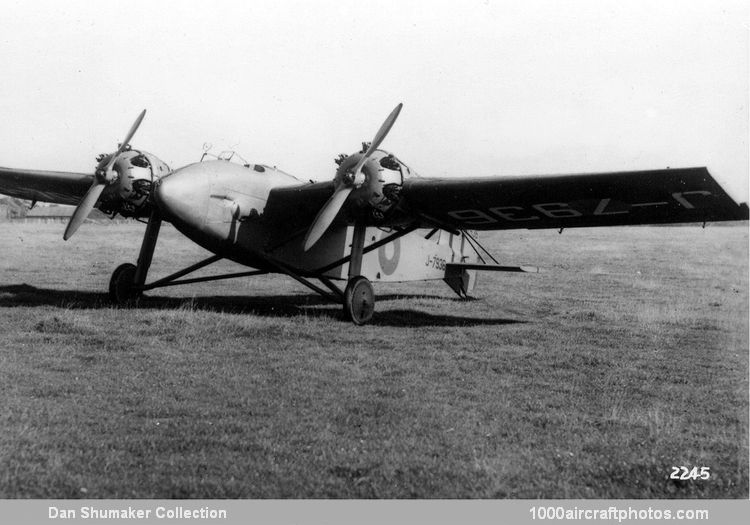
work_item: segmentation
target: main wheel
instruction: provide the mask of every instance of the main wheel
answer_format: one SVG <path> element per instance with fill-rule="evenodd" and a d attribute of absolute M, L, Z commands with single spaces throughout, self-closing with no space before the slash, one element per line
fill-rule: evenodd
<path fill-rule="evenodd" d="M 344 305 L 344 313 L 346 317 L 357 325 L 361 325 L 368 322 L 372 319 L 374 311 L 375 299 L 374 291 L 372 286 L 368 279 L 362 276 L 357 276 L 350 280 L 345 290 Z"/>
<path fill-rule="evenodd" d="M 117 267 L 112 275 L 109 286 L 109 296 L 112 302 L 119 305 L 125 305 L 131 303 L 141 296 L 142 292 L 136 289 L 134 283 L 136 270 L 136 266 L 130 263 L 126 263 Z"/>

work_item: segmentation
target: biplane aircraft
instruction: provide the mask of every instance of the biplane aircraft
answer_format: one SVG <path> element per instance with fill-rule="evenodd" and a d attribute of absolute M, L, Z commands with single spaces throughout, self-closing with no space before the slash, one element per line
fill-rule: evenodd
<path fill-rule="evenodd" d="M 164 286 L 271 273 L 284 273 L 330 300 L 343 304 L 345 317 L 360 325 L 373 317 L 375 296 L 371 282 L 395 282 L 443 279 L 460 297 L 472 292 L 477 271 L 526 271 L 532 268 L 501 266 L 478 242 L 476 230 L 536 229 L 741 220 L 748 220 L 748 204 L 736 204 L 703 167 L 622 172 L 541 176 L 508 176 L 484 178 L 436 178 L 420 177 L 395 155 L 379 148 L 401 111 L 401 103 L 389 115 L 370 143 L 364 143 L 361 151 L 337 158 L 338 168 L 331 182 L 305 182 L 271 166 L 235 162 L 230 155 L 202 161 L 172 170 L 153 154 L 131 148 L 130 142 L 145 114 L 143 110 L 114 154 L 100 154 L 94 174 L 0 168 L 0 193 L 23 199 L 77 205 L 63 236 L 66 241 L 74 234 L 94 207 L 109 214 L 148 220 L 136 265 L 122 263 L 112 274 L 108 291 L 115 304 L 133 303 L 143 292 Z M 171 222 L 181 233 L 215 255 L 148 284 L 146 280 L 163 220 Z M 252 268 L 245 272 L 184 279 L 186 275 L 224 258 Z"/>

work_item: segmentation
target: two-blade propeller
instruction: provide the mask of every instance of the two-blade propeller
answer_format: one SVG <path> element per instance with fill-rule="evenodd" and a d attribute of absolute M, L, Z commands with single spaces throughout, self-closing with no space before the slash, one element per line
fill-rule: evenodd
<path fill-rule="evenodd" d="M 396 120 L 404 104 L 399 103 L 386 119 L 378 131 L 364 154 L 359 160 L 353 170 L 342 177 L 335 178 L 335 188 L 333 194 L 318 213 L 307 233 L 304 240 L 304 250 L 307 251 L 321 238 L 340 211 L 351 192 L 362 185 L 365 180 L 365 176 L 361 169 L 370 157 L 378 148 L 389 132 Z"/>
<path fill-rule="evenodd" d="M 145 116 L 146 110 L 144 109 L 132 125 L 125 138 L 116 152 L 110 156 L 102 158 L 97 166 L 93 183 L 77 207 L 70 219 L 62 239 L 67 240 L 73 235 L 88 216 L 96 204 L 106 186 L 112 183 L 116 178 L 112 168 L 119 155 L 128 148 L 129 143 Z"/>

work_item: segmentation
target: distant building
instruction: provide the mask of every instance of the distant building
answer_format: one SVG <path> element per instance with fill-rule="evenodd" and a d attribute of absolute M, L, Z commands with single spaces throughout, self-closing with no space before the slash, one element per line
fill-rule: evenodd
<path fill-rule="evenodd" d="M 14 217 L 11 219 L 22 221 L 27 223 L 34 222 L 46 223 L 55 222 L 67 222 L 73 214 L 75 207 L 66 205 L 43 205 L 39 204 L 31 209 L 27 209 L 23 216 Z M 88 220 L 93 220 L 98 221 L 109 220 L 109 217 L 98 210 L 94 209 L 89 215 Z"/>
<path fill-rule="evenodd" d="M 31 202 L 19 199 L 8 197 L 0 197 L 0 222 L 10 221 L 19 222 L 35 222 L 39 223 L 60 222 L 67 222 L 70 218 L 75 210 L 74 206 L 43 203 L 38 203 L 30 210 Z M 89 215 L 88 220 L 109 222 L 109 216 L 95 209 Z"/>
<path fill-rule="evenodd" d="M 16 219 L 24 217 L 29 206 L 21 200 L 9 197 L 0 197 L 0 222 Z"/>

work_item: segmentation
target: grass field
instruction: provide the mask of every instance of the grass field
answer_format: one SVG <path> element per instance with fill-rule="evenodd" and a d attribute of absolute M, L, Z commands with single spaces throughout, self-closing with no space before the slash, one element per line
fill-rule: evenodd
<path fill-rule="evenodd" d="M 543 268 L 540 274 L 483 274 L 472 301 L 459 301 L 443 282 L 379 285 L 375 322 L 358 328 L 342 320 L 339 306 L 328 305 L 290 279 L 278 275 L 155 290 L 135 310 L 109 307 L 105 294 L 112 269 L 137 257 L 143 224 L 85 225 L 71 241 L 62 242 L 62 224 L 36 226 L 1 223 L 0 232 L 0 498 L 672 498 L 748 498 L 748 229 L 742 226 L 644 227 L 484 234 L 482 238 L 503 264 L 533 264 Z M 205 256 L 202 251 L 165 225 L 150 276 L 160 277 Z M 672 466 L 710 467 L 709 481 L 670 480 Z"/>

